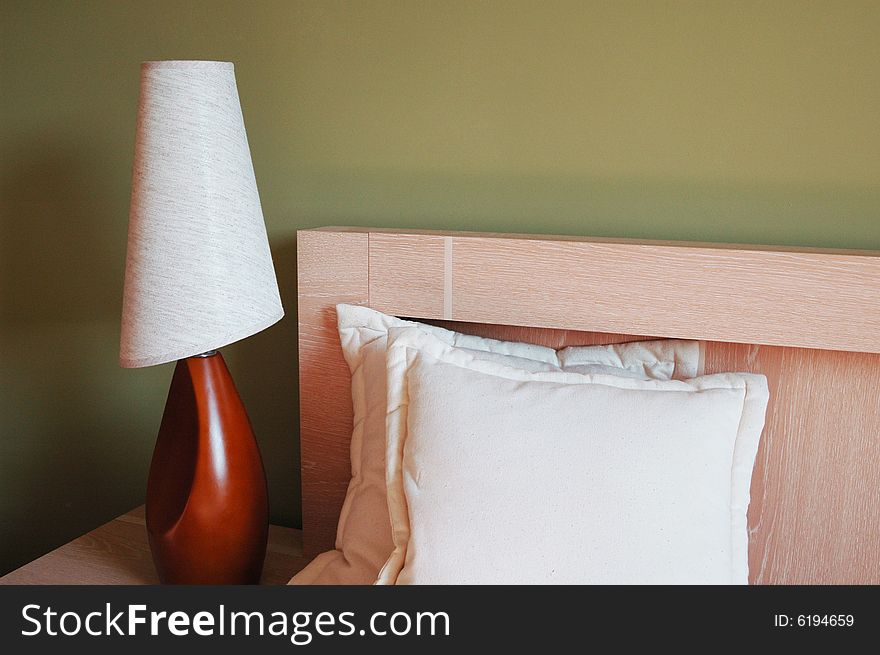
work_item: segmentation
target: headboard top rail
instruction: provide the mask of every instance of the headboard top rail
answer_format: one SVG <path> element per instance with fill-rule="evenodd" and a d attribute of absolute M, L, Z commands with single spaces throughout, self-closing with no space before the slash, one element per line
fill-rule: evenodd
<path fill-rule="evenodd" d="M 513 233 L 500 233 L 454 230 L 433 230 L 413 228 L 372 228 L 345 226 L 324 226 L 315 228 L 304 229 L 297 232 L 320 232 L 389 235 L 416 235 L 442 237 L 508 239 L 520 241 L 539 241 L 570 242 L 687 248 L 699 248 L 723 250 L 841 255 L 880 258 L 880 250 L 835 248 L 741 243 L 712 242 L 677 240 L 646 239 L 619 237 Z"/>
<path fill-rule="evenodd" d="M 874 353 L 880 352 L 880 252 L 594 238 L 355 228 L 321 228 L 299 232 L 300 242 L 357 249 L 357 259 L 367 264 L 365 303 L 386 313 L 431 319 L 566 329 Z"/>

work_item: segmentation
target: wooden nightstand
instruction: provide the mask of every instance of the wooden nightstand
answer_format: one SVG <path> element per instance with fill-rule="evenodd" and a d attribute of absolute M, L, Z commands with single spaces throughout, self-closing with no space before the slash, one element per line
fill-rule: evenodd
<path fill-rule="evenodd" d="M 145 528 L 144 507 L 140 506 L 0 578 L 0 584 L 159 584 L 150 552 Z M 286 584 L 307 562 L 302 556 L 301 531 L 270 524 L 267 550 L 261 584 L 272 585 Z"/>

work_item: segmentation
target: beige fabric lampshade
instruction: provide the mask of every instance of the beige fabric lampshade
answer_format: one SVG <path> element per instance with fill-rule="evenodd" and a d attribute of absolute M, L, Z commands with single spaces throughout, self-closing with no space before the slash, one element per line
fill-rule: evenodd
<path fill-rule="evenodd" d="M 251 335 L 280 320 L 283 314 L 231 62 L 187 61 L 161 61 L 142 64 L 140 104 L 138 114 L 121 331 L 120 364 L 124 367 L 141 367 L 176 360 L 218 348 Z"/>

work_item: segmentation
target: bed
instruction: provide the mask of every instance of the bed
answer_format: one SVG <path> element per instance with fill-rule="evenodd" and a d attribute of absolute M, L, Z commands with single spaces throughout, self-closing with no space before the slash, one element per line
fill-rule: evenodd
<path fill-rule="evenodd" d="M 351 473 L 349 448 L 352 431 L 350 372 L 340 350 L 335 308 L 338 303 L 364 305 L 395 316 L 409 317 L 480 336 L 530 342 L 552 347 L 612 343 L 653 338 L 695 339 L 705 343 L 705 373 L 734 370 L 764 374 L 770 387 L 770 402 L 752 479 L 748 523 L 748 579 L 751 584 L 879 584 L 880 576 L 880 252 L 540 236 L 330 227 L 298 232 L 297 249 L 303 536 L 307 556 L 333 548 L 337 523 Z"/>

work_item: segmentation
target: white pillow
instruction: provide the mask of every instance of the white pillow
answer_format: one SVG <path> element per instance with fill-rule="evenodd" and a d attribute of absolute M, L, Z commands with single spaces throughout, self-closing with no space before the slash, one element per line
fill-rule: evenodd
<path fill-rule="evenodd" d="M 566 371 L 586 374 L 602 373 L 644 379 L 690 379 L 702 373 L 702 364 L 704 357 L 704 342 L 684 342 L 677 340 L 668 339 L 608 345 L 602 348 L 567 347 L 558 352 L 560 366 Z"/>
<path fill-rule="evenodd" d="M 380 574 L 379 583 L 594 583 L 599 584 L 748 583 L 747 516 L 751 475 L 768 401 L 766 378 L 755 374 L 719 374 L 686 381 L 641 380 L 600 374 L 586 375 L 556 371 L 530 372 L 480 360 L 415 328 L 391 329 L 388 346 L 387 482 L 395 548 Z"/>
<path fill-rule="evenodd" d="M 402 320 L 362 306 L 341 304 L 336 307 L 340 338 L 344 355 L 352 373 L 352 391 L 354 423 L 351 445 L 352 477 L 340 515 L 335 550 L 320 555 L 292 579 L 293 584 L 372 584 L 393 548 L 385 481 L 386 345 L 389 328 L 412 327 L 432 335 L 447 346 L 462 350 L 472 358 L 534 372 L 562 370 L 561 356 L 578 368 L 594 366 L 624 375 L 692 377 L 701 365 L 700 343 L 693 341 L 668 340 L 597 346 L 567 348 L 559 352 L 539 345 L 502 341 L 458 333 L 434 326 Z"/>

